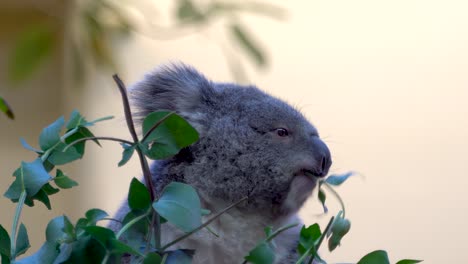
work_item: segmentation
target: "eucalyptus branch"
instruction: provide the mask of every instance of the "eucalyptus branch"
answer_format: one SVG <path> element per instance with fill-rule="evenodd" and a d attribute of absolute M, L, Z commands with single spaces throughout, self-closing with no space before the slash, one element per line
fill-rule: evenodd
<path fill-rule="evenodd" d="M 116 73 L 113 78 L 117 85 L 121 94 L 127 126 L 131 135 L 133 140 L 133 144 L 138 144 L 139 142 L 138 136 L 135 129 L 130 106 L 126 88 L 123 82 Z M 151 177 L 151 173 L 149 168 L 148 163 L 140 147 L 136 147 L 136 151 L 138 154 L 146 185 L 149 191 L 150 195 L 151 201 L 154 202 L 156 195 L 156 191 L 152 182 Z M 158 250 L 160 248 L 161 234 L 160 216 L 154 209 L 153 211 L 151 229 L 153 229 L 153 233 L 155 238 L 155 246 Z"/>
<path fill-rule="evenodd" d="M 144 142 L 152 132 L 168 118 L 174 114 L 175 112 L 173 111 L 169 113 L 161 119 L 148 130 L 143 137 L 141 141 L 142 142 Z"/>
<path fill-rule="evenodd" d="M 119 231 L 116 236 L 117 239 L 119 239 L 121 235 L 125 232 L 136 223 L 140 220 L 146 217 L 147 217 L 148 213 L 146 213 L 141 215 L 137 217 L 136 217 L 123 226 Z"/>
<path fill-rule="evenodd" d="M 133 145 L 134 143 L 130 141 L 118 138 L 112 137 L 84 137 L 86 138 L 81 138 L 77 140 L 74 141 L 66 146 L 63 151 L 65 152 L 66 151 L 71 147 L 77 144 L 78 143 L 89 140 L 105 140 L 114 141 L 122 143 L 129 145 Z"/>
<path fill-rule="evenodd" d="M 334 215 L 330 220 L 325 229 L 322 233 L 317 243 L 318 244 L 315 244 L 311 247 L 299 258 L 295 264 L 302 264 L 302 263 L 307 257 L 311 252 L 312 249 L 315 249 L 315 252 L 317 252 L 320 246 L 330 229 L 334 220 Z M 315 256 L 314 256 L 310 258 L 309 263 L 312 263 Z"/>
<path fill-rule="evenodd" d="M 225 208 L 221 211 L 219 212 L 200 226 L 185 234 L 177 238 L 171 242 L 170 242 L 164 246 L 163 246 L 161 250 L 163 251 L 170 247 L 171 246 L 181 241 L 207 226 L 212 222 L 231 209 L 248 199 L 248 197 L 245 197 L 231 205 Z"/>
<path fill-rule="evenodd" d="M 328 190 L 336 197 L 340 204 L 342 208 L 343 214 L 343 218 L 345 218 L 345 207 L 344 202 L 340 196 L 326 181 L 322 181 L 322 185 L 326 187 L 327 187 Z"/>
<path fill-rule="evenodd" d="M 27 195 L 25 190 L 24 189 L 21 193 L 16 209 L 12 226 L 11 237 L 11 252 L 12 262 L 15 258 L 16 248 L 16 239 L 18 227 L 18 225 L 22 209 Z"/>

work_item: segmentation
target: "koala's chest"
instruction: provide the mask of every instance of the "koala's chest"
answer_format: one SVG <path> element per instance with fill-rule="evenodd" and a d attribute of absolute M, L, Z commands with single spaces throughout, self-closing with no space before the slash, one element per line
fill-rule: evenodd
<path fill-rule="evenodd" d="M 265 238 L 264 229 L 265 226 L 254 218 L 246 218 L 242 219 L 236 218 L 227 215 L 210 225 L 210 229 L 215 232 L 218 236 L 211 233 L 206 229 L 185 240 L 174 248 L 196 249 L 193 264 L 199 264 L 203 263 L 210 264 L 229 264 L 233 263 L 238 264 L 243 262 L 244 258 L 255 246 L 259 241 Z M 277 247 L 275 251 L 277 260 L 282 259 L 289 252 L 294 241 L 286 241 L 282 239 L 275 241 Z M 170 226 L 167 231 L 172 233 L 175 237 L 179 236 L 181 233 Z"/>

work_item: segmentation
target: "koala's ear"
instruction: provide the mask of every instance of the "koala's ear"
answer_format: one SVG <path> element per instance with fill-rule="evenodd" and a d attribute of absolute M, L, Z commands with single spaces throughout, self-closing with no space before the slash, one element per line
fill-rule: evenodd
<path fill-rule="evenodd" d="M 167 110 L 174 111 L 185 118 L 201 132 L 202 126 L 201 122 L 204 117 L 203 108 L 212 104 L 216 97 L 212 82 L 207 79 L 200 73 L 192 67 L 182 64 L 174 64 L 167 66 L 163 66 L 146 75 L 144 79 L 130 88 L 130 97 L 135 108 L 135 117 L 140 120 L 150 113 L 159 110 Z"/>

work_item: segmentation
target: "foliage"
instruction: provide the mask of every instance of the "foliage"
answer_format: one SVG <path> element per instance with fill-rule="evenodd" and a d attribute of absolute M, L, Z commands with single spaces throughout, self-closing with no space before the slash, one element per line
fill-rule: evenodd
<path fill-rule="evenodd" d="M 241 15 L 245 13 L 251 13 L 280 19 L 284 17 L 284 10 L 266 2 L 244 1 L 237 3 L 231 1 L 219 0 L 206 3 L 201 1 L 185 0 L 174 1 L 173 9 L 165 12 L 169 14 L 173 25 L 157 26 L 153 25 L 147 33 L 132 20 L 128 14 L 136 11 L 144 18 L 144 24 L 154 24 L 154 14 L 149 15 L 135 6 L 128 7 L 118 1 L 106 0 L 93 0 L 73 7 L 77 9 L 71 16 L 53 17 L 52 23 L 37 23 L 27 26 L 15 41 L 15 47 L 9 58 L 8 65 L 8 78 L 13 83 L 18 83 L 27 79 L 60 47 L 61 38 L 57 38 L 58 32 L 65 20 L 70 21 L 75 25 L 69 29 L 74 30 L 73 34 L 68 34 L 70 38 L 70 49 L 74 76 L 76 81 L 81 82 L 85 76 L 85 60 L 88 59 L 100 68 L 115 71 L 119 64 L 113 52 L 113 43 L 116 38 L 127 39 L 137 33 L 163 40 L 168 40 L 185 36 L 189 33 L 214 25 L 216 19 L 222 18 L 228 21 L 225 30 L 231 37 L 232 47 L 220 47 L 225 54 L 229 65 L 234 76 L 239 81 L 245 81 L 245 73 L 238 56 L 231 56 L 227 50 L 239 49 L 258 67 L 265 67 L 267 63 L 267 55 L 259 43 L 241 22 Z"/>
<path fill-rule="evenodd" d="M 135 129 L 124 84 L 118 77 L 114 76 L 122 95 L 126 119 L 132 140 L 109 137 L 95 137 L 88 127 L 112 117 L 102 118 L 89 122 L 77 111 L 73 111 L 68 121 L 61 117 L 41 131 L 37 148 L 32 147 L 22 139 L 22 143 L 25 148 L 37 154 L 37 158 L 30 162 L 22 162 L 19 168 L 13 172 L 14 180 L 4 195 L 17 204 L 10 234 L 0 224 L 0 252 L 2 264 L 45 263 L 118 263 L 124 254 L 131 255 L 131 263 L 190 263 L 195 251 L 186 249 L 168 250 L 169 248 L 204 228 L 209 229 L 209 224 L 223 214 L 248 198 L 246 197 L 213 215 L 206 221 L 202 223 L 202 215 L 212 214 L 201 207 L 200 200 L 194 188 L 184 183 L 174 182 L 168 184 L 157 199 L 146 159 L 163 159 L 176 154 L 183 148 L 197 141 L 198 133 L 188 122 L 173 112 L 161 111 L 149 114 L 142 123 L 143 138 L 139 139 Z M 100 140 L 109 140 L 121 143 L 123 148 L 123 157 L 118 166 L 124 165 L 136 151 L 141 163 L 145 184 L 134 178 L 129 186 L 128 203 L 131 211 L 123 218 L 121 230 L 116 233 L 110 229 L 97 224 L 104 220 L 121 221 L 108 218 L 108 213 L 96 208 L 88 210 L 84 216 L 74 223 L 65 215 L 52 219 L 47 226 L 45 233 L 45 242 L 38 251 L 25 258 L 18 259 L 30 246 L 26 226 L 19 221 L 24 205 L 34 206 L 34 199 L 44 203 L 47 208 L 51 208 L 49 197 L 61 190 L 76 187 L 78 183 L 57 167 L 81 159 L 85 152 L 85 143 L 88 139 L 98 144 Z M 302 227 L 297 250 L 299 257 L 296 264 L 319 262 L 326 263 L 318 254 L 322 242 L 328 239 L 328 248 L 331 252 L 338 246 L 351 227 L 350 221 L 345 216 L 344 203 L 332 186 L 339 186 L 354 173 L 348 173 L 341 175 L 333 175 L 319 182 L 319 199 L 325 207 L 325 194 L 324 187 L 341 202 L 342 208 L 336 216 L 332 217 L 323 231 L 318 224 Z M 274 230 L 270 227 L 265 227 L 265 235 L 251 251 L 246 253 L 244 263 L 263 264 L 274 263 L 276 250 L 275 237 L 298 224 L 291 224 Z M 185 233 L 165 245 L 161 245 L 161 226 L 168 221 Z M 370 253 L 359 260 L 358 264 L 390 263 L 386 251 L 379 250 Z M 401 264 L 417 263 L 421 261 L 405 259 L 397 263 Z"/>

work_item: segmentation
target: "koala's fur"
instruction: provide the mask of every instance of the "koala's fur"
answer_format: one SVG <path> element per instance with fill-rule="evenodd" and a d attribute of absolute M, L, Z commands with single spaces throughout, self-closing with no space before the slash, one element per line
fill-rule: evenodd
<path fill-rule="evenodd" d="M 230 83 L 211 82 L 194 69 L 181 64 L 168 66 L 164 66 L 149 74 L 145 78 L 130 89 L 130 94 L 137 111 L 136 116 L 143 117 L 151 112 L 164 109 L 175 111 L 186 119 L 196 128 L 200 135 L 199 141 L 168 160 L 158 161 L 152 164 L 152 180 L 159 194 L 170 181 L 178 181 L 192 185 L 200 195 L 202 207 L 217 212 L 246 196 L 248 200 L 222 216 L 209 226 L 220 236 L 218 238 L 204 230 L 178 244 L 173 248 L 187 248 L 196 250 L 194 263 L 220 264 L 225 263 L 241 263 L 246 255 L 264 235 L 264 227 L 269 226 L 276 228 L 289 223 L 300 222 L 296 214 L 315 186 L 316 178 L 305 176 L 305 170 L 319 177 L 326 175 L 331 164 L 330 152 L 324 143 L 319 139 L 317 131 L 300 113 L 288 104 L 261 91 L 253 86 L 241 86 Z M 276 238 L 276 263 L 294 263 L 297 259 L 296 250 L 300 226 L 291 229 Z M 181 231 L 169 224 L 163 224 L 163 245 L 181 235 Z M 118 212 L 116 218 L 121 220 L 129 210 L 126 202 Z M 287 136 L 279 136 L 277 128 L 285 128 L 288 132 Z M 112 223 L 111 228 L 118 231 L 121 227 Z"/>

